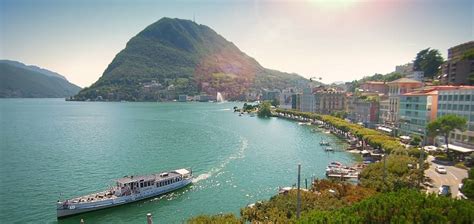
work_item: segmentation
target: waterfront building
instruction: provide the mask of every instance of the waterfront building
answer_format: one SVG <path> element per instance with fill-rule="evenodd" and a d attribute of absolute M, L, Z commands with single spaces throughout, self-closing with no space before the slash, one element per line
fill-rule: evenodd
<path fill-rule="evenodd" d="M 379 96 L 359 97 L 353 96 L 348 98 L 348 118 L 356 123 L 363 123 L 365 127 L 374 128 L 378 122 L 379 118 Z"/>
<path fill-rule="evenodd" d="M 450 134 L 449 139 L 449 143 L 452 144 L 470 149 L 474 149 L 474 86 L 459 86 L 454 88 L 442 90 L 439 90 L 438 95 L 438 108 L 437 115 L 441 116 L 449 114 L 453 114 L 464 117 L 468 120 L 468 126 L 466 131 L 462 132 L 456 130 Z M 439 141 L 444 145 L 444 139 L 439 137 Z"/>
<path fill-rule="evenodd" d="M 385 125 L 387 124 L 385 122 L 389 120 L 389 100 L 387 96 L 383 97 L 382 97 L 379 102 L 379 123 Z"/>
<path fill-rule="evenodd" d="M 197 101 L 204 102 L 208 102 L 210 100 L 210 96 L 205 94 L 204 94 L 197 96 Z"/>
<path fill-rule="evenodd" d="M 437 103 L 438 99 L 437 98 L 438 90 L 434 89 L 426 89 L 424 90 L 419 90 L 404 94 L 400 96 L 400 110 L 399 108 L 400 117 L 399 121 L 400 123 L 399 134 L 409 136 L 419 136 L 425 138 L 426 136 L 426 125 L 437 117 L 437 109 L 438 105 Z"/>
<path fill-rule="evenodd" d="M 294 93 L 293 89 L 284 89 L 279 96 L 279 107 L 285 109 L 292 109 L 293 102 L 292 101 L 293 97 L 292 97 Z"/>
<path fill-rule="evenodd" d="M 341 111 L 345 111 L 346 109 L 346 93 L 342 91 L 340 91 L 333 89 L 323 89 L 321 90 L 317 90 L 314 94 L 314 110 L 316 113 L 325 114 L 330 114 L 334 112 Z"/>
<path fill-rule="evenodd" d="M 180 94 L 178 97 L 178 101 L 181 102 L 186 102 L 187 100 L 187 95 Z"/>
<path fill-rule="evenodd" d="M 360 85 L 360 89 L 364 91 L 362 92 L 378 93 L 387 94 L 388 90 L 388 86 L 385 82 L 377 81 L 367 81 Z"/>
<path fill-rule="evenodd" d="M 398 124 L 399 118 L 399 105 L 400 96 L 406 93 L 414 91 L 414 90 L 423 86 L 423 83 L 412 79 L 405 78 L 401 78 L 388 83 L 389 88 L 388 92 L 389 102 L 389 108 L 387 119 L 383 122 L 393 129 L 398 128 L 399 122 Z"/>
<path fill-rule="evenodd" d="M 263 90 L 262 95 L 261 101 L 268 101 L 279 100 L 280 95 L 280 91 L 278 90 Z"/>
<path fill-rule="evenodd" d="M 301 102 L 302 94 L 298 93 L 294 93 L 296 94 L 292 94 L 292 102 L 291 102 L 292 104 L 291 109 L 295 109 L 296 110 L 301 111 Z"/>
<path fill-rule="evenodd" d="M 442 74 L 440 79 L 443 84 L 462 85 L 474 85 L 473 81 L 470 81 L 470 77 L 474 72 L 474 58 L 466 56 L 466 53 L 474 51 L 474 41 L 470 41 L 448 49 L 448 60 L 442 66 Z"/>
<path fill-rule="evenodd" d="M 301 96 L 301 103 L 300 110 L 303 112 L 316 112 L 315 109 L 315 97 L 313 93 L 313 89 L 311 88 L 305 88 L 303 89 L 303 93 Z"/>

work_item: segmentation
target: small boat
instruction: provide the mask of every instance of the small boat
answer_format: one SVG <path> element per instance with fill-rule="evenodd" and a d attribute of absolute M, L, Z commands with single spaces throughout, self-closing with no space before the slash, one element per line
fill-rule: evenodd
<path fill-rule="evenodd" d="M 133 202 L 152 197 L 170 192 L 184 187 L 191 184 L 193 178 L 191 169 L 179 169 L 171 171 L 148 175 L 142 176 L 126 176 L 116 180 L 116 186 L 101 192 L 94 193 L 62 201 L 57 201 L 57 218 L 65 217 L 87 212 L 108 208 Z"/>
<path fill-rule="evenodd" d="M 323 140 L 319 143 L 320 145 L 321 146 L 328 146 L 331 144 L 328 142 Z"/>
<path fill-rule="evenodd" d="M 334 152 L 334 149 L 331 147 L 326 147 L 325 150 L 327 152 Z"/>

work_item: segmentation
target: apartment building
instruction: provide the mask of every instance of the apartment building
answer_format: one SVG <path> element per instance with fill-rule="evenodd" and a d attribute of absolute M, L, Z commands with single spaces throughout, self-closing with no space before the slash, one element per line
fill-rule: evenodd
<path fill-rule="evenodd" d="M 389 104 L 389 110 L 386 117 L 387 119 L 383 123 L 392 127 L 393 128 L 397 128 L 399 123 L 399 106 L 400 96 L 406 93 L 414 91 L 414 90 L 422 87 L 424 83 L 411 79 L 405 78 L 401 78 L 387 83 L 389 88 L 388 92 Z"/>
<path fill-rule="evenodd" d="M 452 144 L 471 149 L 474 149 L 474 86 L 459 86 L 457 87 L 438 91 L 438 106 L 437 117 L 449 114 L 454 114 L 466 118 L 468 122 L 468 126 L 466 131 L 462 132 L 456 130 L 450 134 L 449 138 L 449 142 Z M 440 141 L 445 142 L 441 138 Z"/>
<path fill-rule="evenodd" d="M 471 42 L 464 43 L 448 49 L 448 58 L 447 62 L 442 65 L 442 75 L 439 79 L 445 84 L 460 85 L 473 85 L 472 81 L 470 81 L 470 77 L 474 76 L 474 58 L 466 57 L 466 53 L 474 50 L 474 41 L 469 41 Z"/>

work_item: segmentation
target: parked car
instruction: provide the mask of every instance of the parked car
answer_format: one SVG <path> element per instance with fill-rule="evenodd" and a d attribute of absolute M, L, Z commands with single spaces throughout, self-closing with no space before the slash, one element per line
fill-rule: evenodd
<path fill-rule="evenodd" d="M 434 187 L 434 184 L 430 183 L 432 182 L 426 181 L 424 183 L 425 186 L 432 188 Z"/>
<path fill-rule="evenodd" d="M 446 168 L 444 166 L 438 165 L 437 165 L 435 169 L 435 171 L 441 174 L 446 174 L 447 172 Z"/>
<path fill-rule="evenodd" d="M 449 185 L 443 185 L 439 187 L 439 190 L 438 195 L 443 196 L 451 196 L 451 190 Z"/>

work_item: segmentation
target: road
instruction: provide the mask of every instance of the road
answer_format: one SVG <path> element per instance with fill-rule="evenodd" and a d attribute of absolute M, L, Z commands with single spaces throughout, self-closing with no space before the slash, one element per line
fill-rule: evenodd
<path fill-rule="evenodd" d="M 429 169 L 425 171 L 425 176 L 429 177 L 432 181 L 433 187 L 428 189 L 428 192 L 433 192 L 438 193 L 438 190 L 441 185 L 449 185 L 451 188 L 452 196 L 457 198 L 458 192 L 458 185 L 461 183 L 462 179 L 467 178 L 468 174 L 466 170 L 452 166 L 441 164 L 437 164 L 433 156 L 429 156 L 427 159 L 430 165 Z M 441 165 L 446 166 L 447 174 L 440 174 L 435 171 L 436 165 Z"/>

